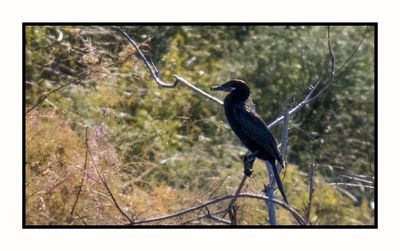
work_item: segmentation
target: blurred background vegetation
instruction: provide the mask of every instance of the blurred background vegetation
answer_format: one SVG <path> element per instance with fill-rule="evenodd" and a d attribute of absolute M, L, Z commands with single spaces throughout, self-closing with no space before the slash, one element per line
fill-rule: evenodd
<path fill-rule="evenodd" d="M 135 51 L 112 26 L 25 26 L 25 164 L 26 224 L 63 225 L 124 224 L 128 223 L 118 210 L 100 180 L 96 168 L 103 175 L 121 208 L 130 217 L 137 220 L 160 216 L 188 208 L 215 197 L 233 193 L 243 174 L 241 157 L 246 151 L 228 127 L 221 107 L 181 85 L 173 89 L 164 89 L 157 86 L 143 63 L 135 55 Z M 375 126 L 374 121 L 374 27 L 369 27 L 364 40 L 358 51 L 337 77 L 334 87 L 318 100 L 295 114 L 290 121 L 287 167 L 283 181 L 289 201 L 303 215 L 308 202 L 310 164 L 316 162 L 314 199 L 310 219 L 314 225 L 374 225 Z M 166 81 L 174 81 L 173 74 L 180 75 L 204 90 L 234 78 L 242 79 L 249 83 L 257 110 L 267 123 L 282 114 L 284 105 L 290 97 L 299 102 L 308 91 L 310 84 L 326 75 L 330 68 L 326 26 L 261 26 L 127 26 L 127 32 L 137 39 L 142 49 L 158 68 Z M 364 26 L 332 26 L 331 39 L 337 67 L 343 64 L 360 42 L 365 30 Z M 267 224 L 267 214 L 264 202 L 248 199 L 238 199 L 238 224 Z M 248 179 L 243 191 L 260 194 L 268 180 L 264 163 L 256 161 L 252 178 Z M 151 224 L 219 224 L 209 219 L 197 220 L 197 212 L 185 216 Z M 278 207 L 277 215 L 279 224 L 296 224 L 286 211 Z M 227 201 L 209 208 L 217 211 L 226 207 Z M 278 140 L 282 126 L 277 126 L 272 131 Z M 223 93 L 214 93 L 218 98 L 223 99 Z M 50 90 L 67 85 L 54 92 Z"/>

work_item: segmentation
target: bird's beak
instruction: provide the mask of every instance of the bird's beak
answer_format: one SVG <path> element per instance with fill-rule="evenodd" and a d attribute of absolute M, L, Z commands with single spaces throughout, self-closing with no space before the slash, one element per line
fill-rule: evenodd
<path fill-rule="evenodd" d="M 221 91 L 230 92 L 235 88 L 229 87 L 227 87 L 223 85 L 219 85 L 221 86 L 215 86 L 211 87 L 211 89 L 209 90 L 216 91 Z"/>

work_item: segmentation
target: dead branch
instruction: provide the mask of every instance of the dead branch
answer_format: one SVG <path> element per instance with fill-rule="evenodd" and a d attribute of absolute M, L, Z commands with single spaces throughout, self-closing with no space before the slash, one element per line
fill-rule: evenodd
<path fill-rule="evenodd" d="M 179 217 L 188 213 L 199 210 L 210 205 L 218 203 L 225 200 L 231 199 L 236 195 L 232 194 L 231 195 L 227 195 L 215 198 L 201 204 L 185 210 L 172 214 L 160 217 L 150 218 L 142 220 L 138 220 L 131 223 L 130 225 L 135 225 L 161 221 L 173 218 Z M 291 213 L 295 220 L 301 225 L 306 225 L 305 219 L 292 207 L 281 201 L 274 199 L 272 202 L 280 206 L 284 209 Z M 262 200 L 268 200 L 270 199 L 263 195 L 254 194 L 250 193 L 241 193 L 237 196 L 240 198 L 248 198 Z"/>
<path fill-rule="evenodd" d="M 94 167 L 99 177 L 101 182 L 106 189 L 108 193 L 111 198 L 114 205 L 123 217 L 125 217 L 129 222 L 131 224 L 134 222 L 122 209 L 116 199 L 108 185 L 106 180 L 104 176 L 101 174 L 99 169 L 98 168 L 95 160 L 90 149 L 89 145 L 86 146 L 90 157 L 92 161 Z"/>
<path fill-rule="evenodd" d="M 86 169 L 87 171 L 88 161 L 88 127 L 86 127 L 85 130 L 85 143 L 86 149 L 85 154 L 84 169 L 83 167 L 82 177 L 77 195 L 70 213 L 70 217 L 72 217 L 74 213 L 76 206 L 82 190 L 84 181 L 86 176 L 85 173 Z"/>
<path fill-rule="evenodd" d="M 125 38 L 125 39 L 135 47 L 136 51 L 150 72 L 153 78 L 158 85 L 159 86 L 163 88 L 174 88 L 180 83 L 182 83 L 196 92 L 209 99 L 219 104 L 219 105 L 223 105 L 223 101 L 220 100 L 197 87 L 190 83 L 182 77 L 178 76 L 179 75 L 174 75 L 175 79 L 174 83 L 168 83 L 164 82 L 161 78 L 160 73 L 156 67 L 150 63 L 147 59 L 134 39 L 126 33 L 124 27 L 117 27 L 117 29 Z"/>
<path fill-rule="evenodd" d="M 366 27 L 362 37 L 360 41 L 351 54 L 345 61 L 335 72 L 335 59 L 331 45 L 331 37 L 330 26 L 328 26 L 328 42 L 329 56 L 331 63 L 330 71 L 327 77 L 323 81 L 319 80 L 309 86 L 309 90 L 310 90 L 303 100 L 300 102 L 289 111 L 289 115 L 292 115 L 306 105 L 312 103 L 317 99 L 330 88 L 333 84 L 335 78 L 338 74 L 350 61 L 354 56 L 359 49 L 365 38 L 366 34 L 368 30 L 368 26 Z M 272 128 L 283 121 L 284 116 L 282 115 L 274 121 L 268 125 L 268 128 Z M 321 81 L 325 84 L 320 85 Z M 319 89 L 316 93 L 314 92 Z"/>
<path fill-rule="evenodd" d="M 25 115 L 27 115 L 34 109 L 42 103 L 52 94 L 70 85 L 79 81 L 79 77 L 83 75 L 83 73 L 81 73 L 77 75 L 76 78 L 70 81 L 65 84 L 53 89 L 48 92 L 43 93 L 42 97 L 30 108 L 25 112 Z"/>

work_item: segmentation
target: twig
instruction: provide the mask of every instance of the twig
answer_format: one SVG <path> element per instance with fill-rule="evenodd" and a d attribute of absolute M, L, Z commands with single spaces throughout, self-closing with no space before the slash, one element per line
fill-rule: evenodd
<path fill-rule="evenodd" d="M 74 83 L 78 81 L 79 81 L 79 77 L 83 75 L 83 73 L 79 73 L 75 78 L 76 79 L 71 80 L 67 83 L 56 88 L 51 90 L 45 94 L 43 94 L 42 98 L 41 98 L 30 108 L 25 112 L 25 115 L 29 114 L 30 112 L 43 102 L 52 94 Z"/>
<path fill-rule="evenodd" d="M 328 79 L 323 82 L 326 82 L 316 94 L 315 92 L 319 86 L 321 81 L 318 80 L 313 84 L 309 87 L 310 91 L 301 102 L 289 111 L 289 115 L 291 115 L 299 110 L 304 106 L 313 102 L 329 89 L 333 85 L 334 79 L 343 68 L 348 64 L 360 47 L 364 40 L 369 27 L 366 27 L 363 36 L 358 45 L 354 49 L 352 53 L 345 61 L 336 71 L 334 70 L 335 66 L 335 60 L 331 45 L 331 40 L 330 27 L 328 27 L 328 43 L 329 55 L 331 63 L 331 69 L 328 75 Z M 269 130 L 283 121 L 284 116 L 280 116 L 274 121 L 268 125 Z"/>
<path fill-rule="evenodd" d="M 337 75 L 337 73 L 341 71 L 344 67 L 345 66 L 348 64 L 351 59 L 355 54 L 357 52 L 361 45 L 364 40 L 368 30 L 368 26 L 366 26 L 366 27 L 363 34 L 362 38 L 359 43 L 354 49 L 352 53 L 345 61 L 336 71 L 335 75 Z"/>
<path fill-rule="evenodd" d="M 374 184 L 374 182 L 372 181 L 367 180 L 358 178 L 356 177 L 354 177 L 346 175 L 339 175 L 342 177 L 350 180 L 357 181 L 362 183 L 362 182 L 370 184 Z"/>
<path fill-rule="evenodd" d="M 315 85 L 310 85 L 309 90 L 310 90 L 309 92 L 301 102 L 294 107 L 288 112 L 289 116 L 290 116 L 299 110 L 304 106 L 309 103 L 312 97 L 320 82 L 318 81 L 317 81 L 313 84 Z M 270 129 L 283 122 L 284 118 L 284 115 L 283 115 L 279 117 L 274 121 L 269 124 L 268 123 L 268 128 Z"/>
<path fill-rule="evenodd" d="M 248 176 L 247 175 L 243 175 L 242 179 L 234 195 L 234 196 L 230 202 L 228 206 L 228 210 L 229 212 L 231 207 L 232 208 L 238 197 L 241 191 L 241 190 L 243 187 Z"/>
<path fill-rule="evenodd" d="M 160 217 L 150 218 L 142 220 L 135 221 L 130 224 L 131 225 L 143 224 L 148 223 L 160 221 L 178 217 L 186 214 L 203 208 L 208 206 L 226 200 L 231 199 L 236 195 L 232 194 L 233 195 L 227 195 L 215 198 L 199 205 L 176 213 Z M 274 199 L 272 202 L 280 206 L 284 209 L 291 213 L 295 220 L 301 225 L 306 225 L 305 219 L 295 209 L 283 202 L 278 200 Z M 237 196 L 240 198 L 249 198 L 261 200 L 266 201 L 264 200 L 269 199 L 265 196 L 256 194 L 248 193 L 241 193 Z"/>
<path fill-rule="evenodd" d="M 83 187 L 83 185 L 86 175 L 83 174 L 82 177 L 77 195 L 76 194 L 76 198 L 70 213 L 71 218 L 74 213 L 75 209 L 75 208 L 77 204 L 79 198 Z M 85 147 L 86 145 L 85 157 L 83 173 L 87 170 L 88 160 L 88 127 L 86 127 L 85 130 Z"/>
<path fill-rule="evenodd" d="M 329 183 L 329 185 L 334 186 L 342 186 L 340 185 L 344 186 L 357 187 L 367 188 L 374 189 L 374 186 L 365 185 L 361 184 L 348 183 L 342 182 L 332 182 L 334 183 Z"/>
<path fill-rule="evenodd" d="M 106 181 L 105 177 L 102 176 L 98 168 L 90 149 L 89 145 L 87 145 L 87 149 L 90 157 L 92 161 L 96 171 L 99 177 L 102 184 L 103 184 L 111 198 L 115 206 L 122 216 L 126 218 L 129 222 L 131 224 L 134 222 L 122 209 L 119 205 L 119 204 L 113 194 Z"/>
<path fill-rule="evenodd" d="M 314 162 L 310 165 L 309 182 L 309 199 L 306 211 L 306 219 L 308 224 L 310 224 L 310 218 L 312 203 L 315 188 L 314 183 L 314 171 L 316 166 Z"/>
<path fill-rule="evenodd" d="M 220 218 L 214 215 L 220 213 L 225 212 L 225 210 L 222 210 L 218 212 L 216 212 L 213 214 L 209 211 L 208 207 L 206 207 L 204 208 L 206 212 L 205 211 L 205 215 L 206 217 L 211 219 L 220 223 L 223 223 L 231 225 L 232 224 L 231 222 L 226 220 L 222 218 Z"/>

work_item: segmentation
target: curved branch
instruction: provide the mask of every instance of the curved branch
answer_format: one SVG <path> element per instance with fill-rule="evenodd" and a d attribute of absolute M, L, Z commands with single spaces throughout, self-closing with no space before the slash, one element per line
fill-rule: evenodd
<path fill-rule="evenodd" d="M 219 105 L 223 105 L 223 101 L 222 101 L 215 97 L 209 94 L 185 80 L 185 79 L 177 75 L 174 75 L 175 79 L 176 79 L 174 83 L 167 83 L 162 80 L 159 74 L 159 72 L 157 68 L 150 64 L 150 63 L 145 56 L 136 42 L 132 37 L 128 35 L 123 27 L 117 27 L 117 30 L 124 36 L 126 40 L 132 44 L 135 48 L 141 60 L 143 61 L 150 72 L 152 77 L 159 86 L 163 88 L 174 88 L 180 83 L 182 83 L 196 92 L 205 97 L 219 104 Z"/>
<path fill-rule="evenodd" d="M 135 225 L 161 221 L 169 219 L 178 217 L 186 214 L 206 207 L 210 205 L 215 204 L 219 202 L 233 198 L 236 195 L 232 194 L 231 195 L 227 195 L 215 198 L 199 205 L 185 210 L 180 212 L 160 217 L 151 218 L 137 221 L 131 223 L 130 225 Z M 256 194 L 248 193 L 240 193 L 237 197 L 245 198 L 249 198 L 261 200 L 268 200 L 282 207 L 290 213 L 300 225 L 306 225 L 305 219 L 292 207 L 281 201 L 275 199 L 273 200 L 269 200 L 269 198 L 265 196 Z"/>

